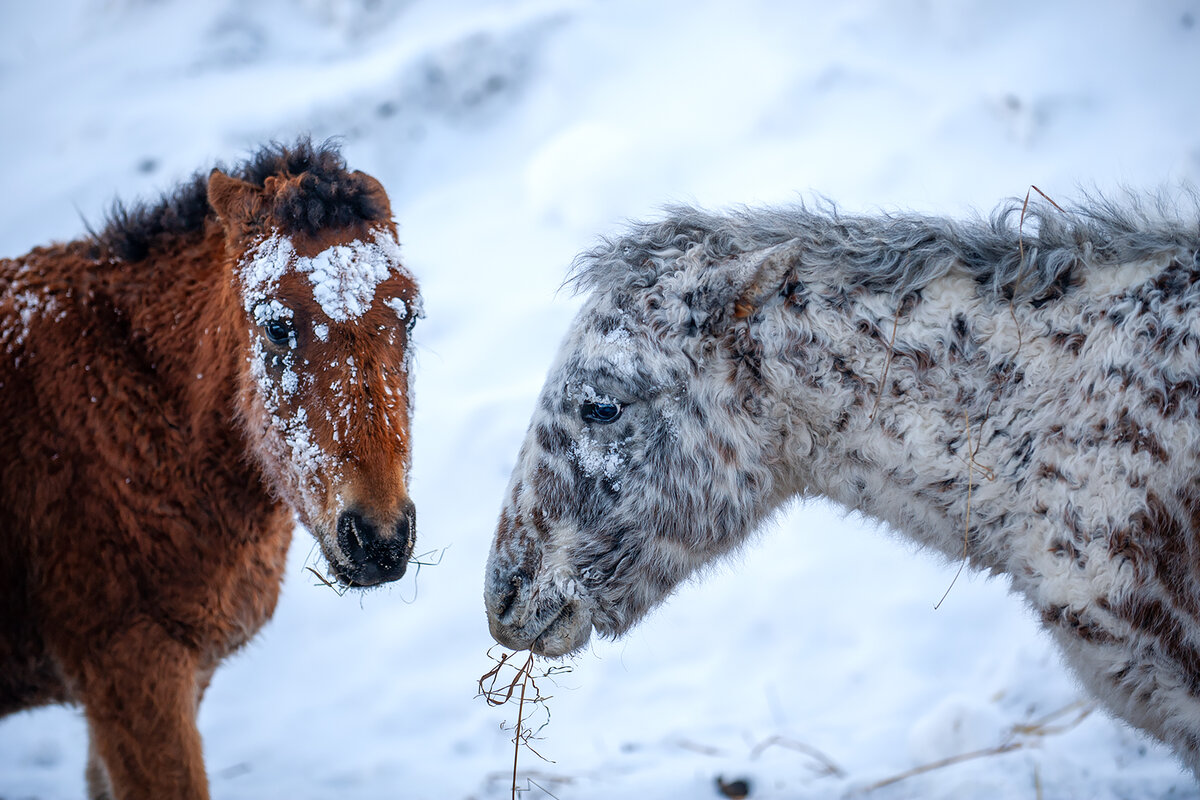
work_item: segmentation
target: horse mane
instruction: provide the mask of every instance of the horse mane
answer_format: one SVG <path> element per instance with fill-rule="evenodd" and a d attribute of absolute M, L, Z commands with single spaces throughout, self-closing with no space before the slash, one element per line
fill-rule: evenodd
<path fill-rule="evenodd" d="M 986 218 L 977 215 L 963 220 L 900 213 L 872 216 L 842 214 L 832 202 L 822 201 L 814 208 L 801 204 L 771 209 L 739 208 L 723 215 L 685 206 L 668 206 L 661 221 L 633 224 L 624 235 L 604 239 L 576 259 L 567 282 L 579 291 L 647 288 L 663 274 L 680 268 L 673 262 L 682 257 L 716 267 L 746 253 L 793 241 L 798 241 L 803 265 L 852 291 L 858 288 L 904 296 L 953 271 L 971 276 L 981 287 L 1007 299 L 1016 297 L 1042 303 L 1063 293 L 1077 268 L 1129 262 L 1166 255 L 1200 264 L 1200 197 L 1194 189 L 1181 189 L 1179 201 L 1165 193 L 1144 197 L 1126 193 L 1120 203 L 1095 194 L 1066 209 L 1050 203 L 1009 199 Z"/>
<path fill-rule="evenodd" d="M 217 167 L 228 174 L 259 187 L 271 176 L 300 177 L 298 184 L 279 193 L 270 212 L 286 233 L 314 234 L 324 227 L 344 227 L 356 221 L 378 219 L 385 211 L 362 176 L 348 171 L 336 143 L 328 141 L 315 145 L 305 136 L 289 146 L 274 142 L 263 147 L 244 162 L 233 168 Z M 138 261 L 145 258 L 162 241 L 203 230 L 207 218 L 214 214 L 207 200 L 208 170 L 197 173 L 155 202 L 127 206 L 119 200 L 115 201 L 102 230 L 93 234 L 95 243 L 118 258 L 127 261 Z"/>

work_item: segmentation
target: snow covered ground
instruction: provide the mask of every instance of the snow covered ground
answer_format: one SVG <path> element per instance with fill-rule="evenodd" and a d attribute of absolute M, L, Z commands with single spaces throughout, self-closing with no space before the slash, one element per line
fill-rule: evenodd
<path fill-rule="evenodd" d="M 200 716 L 215 799 L 507 798 L 514 708 L 491 709 L 474 696 L 490 644 L 481 599 L 483 566 L 502 492 L 545 370 L 579 300 L 557 289 L 575 252 L 670 201 L 719 206 L 783 202 L 820 193 L 855 211 L 906 209 L 961 215 L 1037 187 L 1062 202 L 1084 190 L 1200 183 L 1200 1 L 864 0 L 858 3 L 676 0 L 259 0 L 47 0 L 0 5 L 0 198 L 0 253 L 10 256 L 100 223 L 112 198 L 150 197 L 216 160 L 232 163 L 269 138 L 341 136 L 349 165 L 375 174 L 390 191 L 409 265 L 422 282 L 428 317 L 419 328 L 414 496 L 420 512 L 420 549 L 441 553 L 441 562 L 382 590 L 339 597 L 302 569 L 317 558 L 308 534 L 299 532 L 276 619 L 217 675 Z M 1097 712 L 1077 721 L 1081 694 L 1026 611 L 1000 582 L 964 575 L 935 612 L 956 571 L 873 526 L 818 504 L 794 508 L 734 559 L 684 589 L 622 642 L 595 642 L 549 690 L 552 718 L 537 747 L 553 764 L 522 754 L 524 798 L 640 798 L 716 798 L 715 777 L 750 779 L 752 798 L 1197 798 L 1197 786 L 1163 748 Z M 0 720 L 0 799 L 81 798 L 85 738 L 78 711 L 48 708 Z M 1023 746 L 873 787 L 924 764 L 1009 743 Z M 1039 733 L 1012 734 L 1061 710 Z"/>

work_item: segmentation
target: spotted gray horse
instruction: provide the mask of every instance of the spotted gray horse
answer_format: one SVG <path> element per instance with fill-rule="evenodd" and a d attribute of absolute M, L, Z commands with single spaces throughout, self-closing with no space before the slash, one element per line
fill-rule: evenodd
<path fill-rule="evenodd" d="M 600 245 L 577 261 L 574 280 L 589 295 L 551 368 L 511 480 L 487 567 L 485 598 L 492 634 L 503 645 L 553 656 L 582 648 L 592 632 L 621 635 L 698 568 L 731 551 L 789 498 L 823 496 L 882 522 L 920 544 L 1006 579 L 1034 610 L 1082 681 L 1115 715 L 1167 742 L 1195 772 L 1200 766 L 1200 218 L 1195 196 L 1087 200 L 1074 208 L 1003 206 L 989 218 L 960 221 L 911 215 L 849 216 L 822 206 L 715 215 L 683 207 Z"/>

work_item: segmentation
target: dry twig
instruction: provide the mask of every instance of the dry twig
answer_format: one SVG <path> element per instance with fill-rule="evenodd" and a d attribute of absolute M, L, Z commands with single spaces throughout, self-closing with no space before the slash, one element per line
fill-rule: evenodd
<path fill-rule="evenodd" d="M 1078 700 L 1031 723 L 1019 723 L 1012 726 L 1001 743 L 993 747 L 959 754 L 918 766 L 876 782 L 857 790 L 852 794 L 866 794 L 912 777 L 971 760 L 1000 755 L 1034 746 L 1043 738 L 1067 732 L 1077 726 L 1095 710 L 1094 701 Z M 1075 716 L 1065 723 L 1054 725 L 1050 723 L 1067 715 L 1075 711 Z M 1038 788 L 1040 793 L 1040 778 L 1037 778 Z"/>
<path fill-rule="evenodd" d="M 872 411 L 869 417 L 869 422 L 873 422 L 877 413 L 881 399 L 885 389 L 888 374 L 894 355 L 894 349 L 900 314 L 903 301 L 902 298 L 897 304 L 896 311 L 893 322 L 893 328 L 888 347 L 888 351 L 885 362 L 884 368 Z"/>
<path fill-rule="evenodd" d="M 416 582 L 422 567 L 431 567 L 440 565 L 442 559 L 448 546 L 437 552 L 436 560 L 424 560 L 436 552 L 431 550 L 410 558 L 408 564 L 417 566 L 413 575 L 414 589 L 414 594 L 413 598 L 403 601 L 408 604 L 415 602 L 416 598 Z M 307 565 L 305 569 L 313 574 L 318 580 L 320 584 L 325 586 L 332 590 L 340 597 L 344 596 L 349 590 L 351 586 L 340 586 L 332 582 L 311 565 Z"/>
<path fill-rule="evenodd" d="M 340 597 L 345 595 L 349 588 L 346 586 L 338 586 L 329 580 L 312 566 L 304 567 L 315 576 L 321 584 L 331 589 Z"/>
<path fill-rule="evenodd" d="M 975 458 L 982 443 L 983 427 L 987 423 L 990 406 L 985 412 L 984 419 L 980 426 L 980 434 L 973 448 L 971 442 L 971 426 L 969 415 L 964 411 L 965 432 L 967 443 L 967 456 L 965 460 L 967 467 L 967 488 L 966 511 L 963 540 L 963 551 L 959 566 L 949 586 L 933 609 L 938 610 L 947 597 L 960 576 L 968 561 L 968 552 L 972 501 L 973 475 L 974 469 L 979 469 L 983 477 L 990 481 L 995 479 L 995 473 L 991 468 L 980 464 Z"/>
<path fill-rule="evenodd" d="M 549 711 L 546 703 L 552 696 L 542 694 L 537 680 L 571 672 L 570 666 L 549 667 L 535 673 L 535 655 L 530 651 L 524 662 L 518 666 L 516 660 L 511 660 L 515 653 L 504 653 L 497 659 L 492 654 L 493 648 L 488 651 L 488 657 L 495 661 L 495 666 L 479 678 L 479 695 L 492 707 L 504 706 L 516 696 L 518 705 L 513 739 L 514 747 L 511 788 L 513 800 L 515 800 L 519 791 L 517 784 L 517 775 L 520 751 L 523 746 L 540 759 L 549 763 L 555 763 L 536 750 L 531 743 L 549 722 Z M 540 706 L 546 715 L 546 721 L 533 730 L 527 724 L 526 703 Z M 513 671 L 510 679 L 502 675 L 506 669 Z M 543 791 L 550 793 L 538 784 L 533 784 Z"/>
<path fill-rule="evenodd" d="M 750 752 L 751 761 L 757 759 L 767 749 L 774 746 L 782 747 L 796 751 L 808 756 L 816 761 L 820 766 L 816 768 L 812 767 L 819 777 L 831 776 L 841 778 L 846 776 L 845 771 L 828 756 L 816 748 L 804 743 L 778 735 L 774 735 L 756 745 Z"/>
<path fill-rule="evenodd" d="M 1015 301 L 1024 273 L 1026 265 L 1023 237 L 1023 228 L 1028 208 L 1031 192 L 1035 191 L 1061 213 L 1067 213 L 1058 204 L 1035 185 L 1031 184 L 1026 193 L 1019 218 L 1018 235 L 1019 260 L 1018 271 L 1012 285 L 1011 296 L 1009 303 L 1009 311 L 1015 327 L 1017 336 L 1017 347 L 1013 357 L 1014 364 L 1022 348 L 1023 338 L 1020 326 L 1016 316 L 1015 307 Z"/>

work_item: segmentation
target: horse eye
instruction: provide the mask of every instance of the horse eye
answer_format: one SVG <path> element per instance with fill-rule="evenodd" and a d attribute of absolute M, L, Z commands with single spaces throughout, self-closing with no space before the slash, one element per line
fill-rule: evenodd
<path fill-rule="evenodd" d="M 581 418 L 586 422 L 605 424 L 613 422 L 621 415 L 622 409 L 620 405 L 613 403 L 600 403 L 586 402 L 581 405 Z"/>
<path fill-rule="evenodd" d="M 275 345 L 284 345 L 288 343 L 293 335 L 294 331 L 291 325 L 287 320 L 281 319 L 275 319 L 267 322 L 264 326 L 264 331 L 268 339 Z"/>

